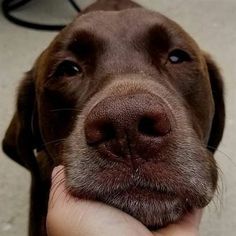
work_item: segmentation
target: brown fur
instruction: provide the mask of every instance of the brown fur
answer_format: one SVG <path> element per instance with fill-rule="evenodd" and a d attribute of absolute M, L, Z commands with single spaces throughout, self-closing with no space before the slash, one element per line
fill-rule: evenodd
<path fill-rule="evenodd" d="M 122 1 L 99 1 L 87 9 L 57 36 L 36 62 L 32 70 L 26 74 L 19 87 L 16 112 L 8 129 L 3 144 L 3 149 L 11 158 L 31 171 L 32 177 L 31 200 L 30 235 L 46 235 L 45 228 L 48 194 L 50 186 L 50 175 L 53 167 L 58 164 L 64 164 L 66 168 L 66 184 L 70 193 L 76 196 L 101 201 L 119 208 L 135 217 L 150 228 L 162 227 L 177 220 L 186 212 L 196 207 L 201 208 L 207 205 L 213 197 L 217 184 L 217 168 L 213 155 L 222 137 L 224 124 L 223 82 L 219 71 L 213 60 L 201 51 L 193 39 L 178 25 L 160 14 L 140 8 L 123 10 L 127 8 L 139 7 L 134 3 L 124 0 Z M 55 72 L 62 61 L 69 58 L 80 65 L 84 75 L 55 77 Z M 177 47 L 191 54 L 191 60 L 174 65 L 168 61 L 168 54 Z M 146 114 L 154 121 L 154 134 L 144 126 L 144 134 L 136 130 L 135 122 Z M 104 134 L 100 132 L 102 128 L 98 124 L 108 121 L 115 134 L 107 140 L 103 140 Z M 37 157 L 33 154 L 37 149 Z M 103 9 L 108 11 L 93 11 Z M 108 10 L 121 10 L 116 12 Z M 163 135 L 158 134 L 164 130 Z"/>

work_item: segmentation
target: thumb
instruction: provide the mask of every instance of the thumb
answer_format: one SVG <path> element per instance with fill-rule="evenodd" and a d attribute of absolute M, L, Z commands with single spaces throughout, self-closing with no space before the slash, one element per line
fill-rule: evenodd
<path fill-rule="evenodd" d="M 76 230 L 74 226 L 77 225 L 78 217 L 75 210 L 76 203 L 78 200 L 69 195 L 70 194 L 66 191 L 65 182 L 65 175 L 63 166 L 59 166 L 54 168 L 51 179 L 51 187 L 49 195 L 48 210 L 46 222 L 47 234 L 50 236 L 77 235 Z"/>
<path fill-rule="evenodd" d="M 73 205 L 74 204 L 76 203 L 76 199 L 70 196 L 66 190 L 65 182 L 65 178 L 64 167 L 62 166 L 58 166 L 53 169 L 53 170 L 51 178 L 51 187 L 49 196 L 48 209 L 48 210 L 52 210 L 55 208 L 60 207 L 64 207 L 64 205 L 70 204 L 71 201 Z"/>

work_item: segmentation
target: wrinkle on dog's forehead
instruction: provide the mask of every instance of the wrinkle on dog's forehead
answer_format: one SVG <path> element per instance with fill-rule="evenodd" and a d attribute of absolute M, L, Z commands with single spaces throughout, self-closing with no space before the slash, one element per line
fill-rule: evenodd
<path fill-rule="evenodd" d="M 139 36 L 146 35 L 149 30 L 159 27 L 166 30 L 170 37 L 175 39 L 177 43 L 182 43 L 183 39 L 188 45 L 189 43 L 192 49 L 199 49 L 195 41 L 176 23 L 163 15 L 159 13 L 143 9 L 135 8 L 137 9 L 130 9 L 122 11 L 100 11 L 92 12 L 82 15 L 78 17 L 70 24 L 65 32 L 65 37 L 68 37 L 68 40 L 73 40 L 79 30 L 86 30 L 90 32 L 99 37 L 104 38 L 104 40 L 108 40 L 111 36 L 113 38 L 118 37 L 120 41 L 122 38 L 127 40 Z M 140 19 L 135 21 L 134 19 Z"/>
<path fill-rule="evenodd" d="M 104 30 L 108 30 L 111 32 L 115 32 L 117 27 L 121 26 L 124 27 L 126 26 L 131 32 L 133 28 L 142 26 L 147 25 L 151 25 L 157 23 L 161 24 L 165 23 L 170 20 L 164 16 L 156 12 L 149 11 L 144 9 L 127 9 L 129 10 L 117 11 L 101 11 L 91 12 L 80 16 L 75 19 L 70 26 L 75 28 L 80 27 L 84 28 L 82 27 L 90 26 L 89 30 L 96 30 L 98 25 L 103 27 Z M 140 20 L 135 20 L 135 25 L 134 23 L 134 19 L 138 19 Z M 96 23 L 96 25 L 92 24 Z M 132 26 L 131 28 L 129 27 Z"/>

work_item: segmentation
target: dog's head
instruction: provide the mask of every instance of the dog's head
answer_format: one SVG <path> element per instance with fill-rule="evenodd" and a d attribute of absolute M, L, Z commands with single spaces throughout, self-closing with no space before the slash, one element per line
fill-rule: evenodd
<path fill-rule="evenodd" d="M 132 9 L 118 12 L 92 12 L 79 17 L 61 32 L 39 58 L 34 67 L 26 76 L 22 82 L 18 94 L 17 111 L 7 132 L 4 142 L 4 149 L 11 157 L 34 172 L 37 168 L 37 163 L 34 158 L 33 149 L 43 149 L 54 164 L 63 163 L 66 168 L 66 182 L 69 190 L 74 196 L 101 201 L 121 209 L 135 217 L 149 227 L 162 226 L 174 221 L 193 208 L 201 208 L 207 205 L 212 198 L 217 185 L 217 169 L 213 154 L 222 137 L 224 122 L 224 109 L 222 81 L 221 76 L 214 62 L 202 51 L 191 37 L 178 25 L 160 14 L 141 9 Z"/>

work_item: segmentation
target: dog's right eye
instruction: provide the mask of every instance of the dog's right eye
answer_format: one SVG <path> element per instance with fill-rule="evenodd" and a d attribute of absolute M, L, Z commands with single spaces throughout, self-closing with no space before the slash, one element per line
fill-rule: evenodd
<path fill-rule="evenodd" d="M 173 64 L 182 64 L 180 63 L 191 61 L 191 59 L 190 55 L 186 52 L 180 49 L 176 49 L 170 52 L 168 57 L 169 61 Z"/>
<path fill-rule="evenodd" d="M 71 77 L 75 76 L 80 75 L 82 74 L 82 70 L 80 66 L 74 62 L 69 60 L 67 60 L 63 61 L 63 62 L 59 64 L 54 74 L 57 77 L 65 77 L 63 76 Z"/>

